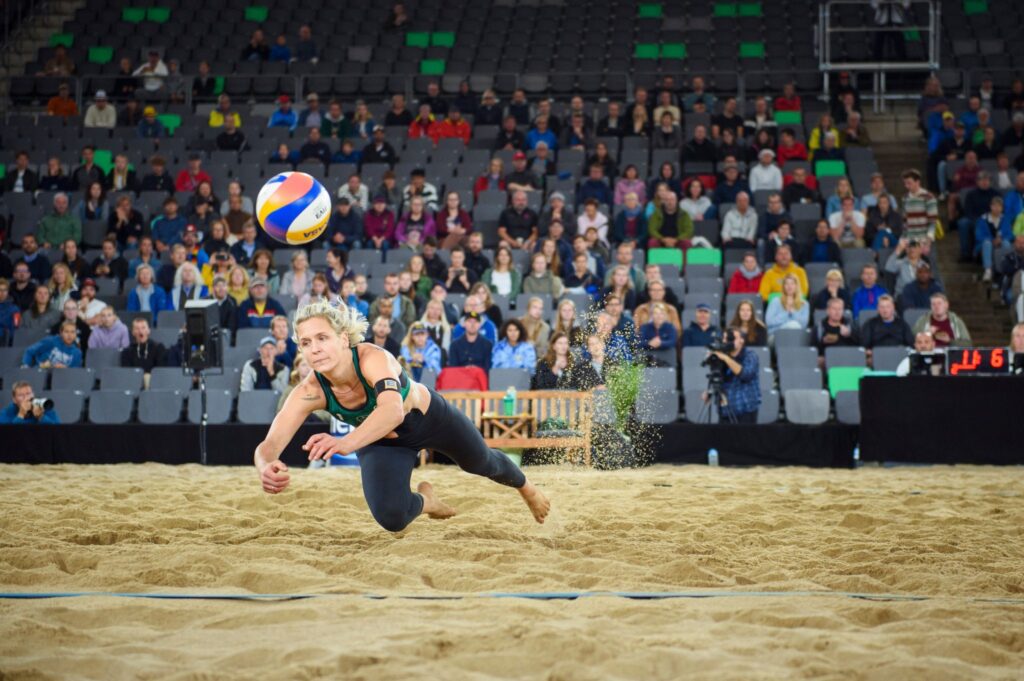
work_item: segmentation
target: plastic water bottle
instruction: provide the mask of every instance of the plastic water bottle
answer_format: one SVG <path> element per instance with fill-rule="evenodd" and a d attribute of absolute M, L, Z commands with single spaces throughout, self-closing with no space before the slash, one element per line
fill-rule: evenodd
<path fill-rule="evenodd" d="M 860 454 L 859 445 L 854 447 L 853 456 L 853 465 L 855 468 L 860 466 Z"/>
<path fill-rule="evenodd" d="M 505 416 L 512 416 L 515 414 L 516 400 L 517 400 L 515 386 L 509 386 L 503 399 L 503 412 Z"/>
<path fill-rule="evenodd" d="M 708 450 L 708 466 L 719 466 L 719 457 L 717 449 L 713 448 Z"/>

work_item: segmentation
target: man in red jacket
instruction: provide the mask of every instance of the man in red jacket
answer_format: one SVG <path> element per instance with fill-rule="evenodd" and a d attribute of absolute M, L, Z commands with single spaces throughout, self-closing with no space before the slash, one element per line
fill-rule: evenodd
<path fill-rule="evenodd" d="M 434 140 L 436 145 L 438 139 L 445 139 L 449 138 L 460 139 L 468 146 L 471 135 L 471 127 L 467 121 L 461 117 L 461 113 L 458 107 L 453 104 L 449 108 L 448 116 L 437 127 L 437 136 Z"/>
<path fill-rule="evenodd" d="M 193 153 L 189 155 L 187 167 L 179 172 L 175 182 L 175 189 L 179 192 L 193 192 L 203 182 L 212 182 L 211 178 L 201 167 L 201 155 L 197 153 Z"/>
<path fill-rule="evenodd" d="M 420 104 L 418 115 L 409 126 L 408 131 L 408 139 L 415 139 L 428 137 L 436 143 L 439 136 L 438 128 L 439 124 L 431 113 L 431 109 L 429 104 Z"/>

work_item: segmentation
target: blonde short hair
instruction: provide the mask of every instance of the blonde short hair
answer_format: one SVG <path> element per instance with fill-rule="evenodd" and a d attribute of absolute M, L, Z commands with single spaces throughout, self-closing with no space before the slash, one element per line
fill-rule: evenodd
<path fill-rule="evenodd" d="M 307 304 L 296 312 L 293 324 L 294 331 L 293 335 L 294 341 L 299 342 L 297 329 L 301 323 L 313 318 L 321 318 L 327 321 L 335 332 L 348 337 L 350 345 L 354 346 L 364 340 L 369 324 L 366 318 L 355 309 L 349 307 L 340 301 L 333 303 L 321 300 Z"/>

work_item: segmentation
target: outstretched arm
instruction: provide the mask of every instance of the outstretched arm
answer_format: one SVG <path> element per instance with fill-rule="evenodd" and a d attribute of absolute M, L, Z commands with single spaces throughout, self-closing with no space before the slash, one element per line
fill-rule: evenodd
<path fill-rule="evenodd" d="M 310 413 L 327 405 L 322 392 L 307 379 L 292 391 L 281 410 L 275 418 L 264 441 L 257 446 L 254 456 L 254 463 L 259 473 L 264 491 L 275 494 L 286 488 L 290 479 L 287 466 L 279 460 L 279 456 Z"/>
<path fill-rule="evenodd" d="M 329 457 L 334 452 L 348 454 L 379 441 L 399 427 L 404 420 L 405 412 L 401 394 L 396 390 L 386 390 L 377 397 L 377 406 L 363 423 L 341 438 L 332 438 L 319 434 L 312 437 L 303 448 L 309 451 L 309 460 Z M 383 379 L 393 379 L 397 384 L 400 378 L 398 370 L 392 367 L 384 350 L 360 355 L 360 365 L 366 381 L 372 386 Z"/>

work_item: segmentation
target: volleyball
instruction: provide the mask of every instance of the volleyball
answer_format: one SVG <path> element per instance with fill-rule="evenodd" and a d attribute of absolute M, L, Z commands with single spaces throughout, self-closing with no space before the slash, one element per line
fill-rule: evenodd
<path fill-rule="evenodd" d="M 265 232 L 275 240 L 290 245 L 300 245 L 312 241 L 321 235 L 327 225 L 331 212 L 331 201 L 328 193 L 321 183 L 308 174 L 300 172 L 281 172 L 266 182 L 258 194 L 256 206 L 257 219 Z"/>

